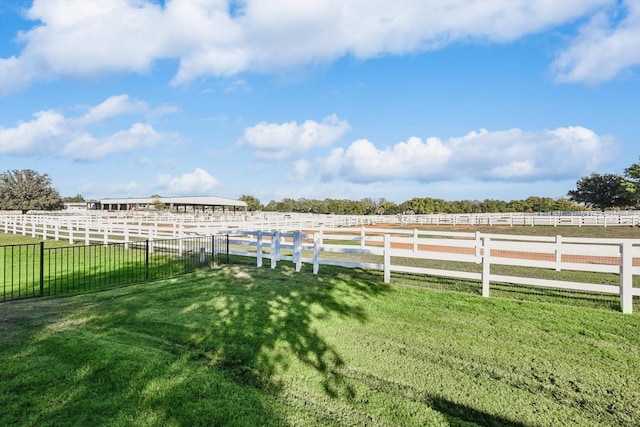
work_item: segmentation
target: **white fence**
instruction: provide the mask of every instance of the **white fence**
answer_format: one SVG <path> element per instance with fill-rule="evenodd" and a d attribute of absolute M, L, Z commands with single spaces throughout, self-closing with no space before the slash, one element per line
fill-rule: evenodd
<path fill-rule="evenodd" d="M 428 232 L 416 230 L 361 229 L 338 229 L 307 234 L 297 231 L 293 233 L 253 231 L 236 232 L 230 239 L 230 254 L 255 257 L 257 266 L 262 267 L 264 258 L 269 258 L 272 269 L 282 260 L 292 261 L 299 272 L 303 263 L 312 263 L 314 275 L 318 273 L 320 265 L 335 265 L 383 271 L 386 284 L 390 281 L 392 272 L 430 275 L 480 281 L 482 285 L 482 296 L 489 297 L 491 283 L 503 283 L 619 295 L 622 313 L 633 312 L 633 296 L 640 297 L 640 287 L 633 286 L 633 277 L 640 275 L 640 239 L 593 239 L 581 238 L 501 235 L 496 234 L 442 232 Z M 563 271 L 616 275 L 617 284 L 584 281 L 589 275 L 579 275 L 575 282 L 551 276 Z M 499 274 L 491 270 L 496 266 L 516 266 L 546 270 L 548 278 L 539 278 L 524 274 L 522 269 L 515 269 L 519 274 Z M 449 268 L 434 268 L 406 264 L 410 260 L 449 261 L 479 267 L 469 269 L 450 264 Z M 327 258 L 322 253 L 331 253 L 367 255 L 376 260 L 358 260 L 356 255 L 352 261 Z"/>
<path fill-rule="evenodd" d="M 65 228 L 70 223 L 76 229 L 86 223 L 110 224 L 134 227 L 154 227 L 154 231 L 167 236 L 173 236 L 174 230 L 166 230 L 176 224 L 191 229 L 195 228 L 206 229 L 281 230 L 285 231 L 310 230 L 326 228 L 370 226 L 382 224 L 409 226 L 416 225 L 516 226 L 575 226 L 579 227 L 586 226 L 611 227 L 616 226 L 640 226 L 640 211 L 578 212 L 545 214 L 507 213 L 471 214 L 394 215 L 334 215 L 295 213 L 253 212 L 238 214 L 179 214 L 144 212 L 121 212 L 87 211 L 83 213 L 73 212 L 64 212 L 54 215 L 49 213 L 22 215 L 17 212 L 0 212 L 0 232 L 7 227 L 30 227 L 34 222 L 38 228 L 42 223 L 46 223 L 51 230 L 57 221 L 59 229 Z"/>
<path fill-rule="evenodd" d="M 262 266 L 262 258 L 269 256 L 273 269 L 279 260 L 292 260 L 299 271 L 301 263 L 312 263 L 314 272 L 318 272 L 320 265 L 336 265 L 383 270 L 385 281 L 389 281 L 391 272 L 400 272 L 440 276 L 481 281 L 484 297 L 489 295 L 491 282 L 508 283 L 620 295 L 622 312 L 629 313 L 633 310 L 633 296 L 640 296 L 640 287 L 633 287 L 633 277 L 640 275 L 640 239 L 598 239 L 508 235 L 352 227 L 326 227 L 328 217 L 323 219 L 321 228 L 306 222 L 308 217 L 293 218 L 279 217 L 273 222 L 244 222 L 220 224 L 193 220 L 178 222 L 159 216 L 114 217 L 88 216 L 55 216 L 5 214 L 0 216 L 0 232 L 18 234 L 46 239 L 67 240 L 71 243 L 82 242 L 87 245 L 94 243 L 128 242 L 135 239 L 156 239 L 194 235 L 207 235 L 225 232 L 234 235 L 231 244 L 243 250 L 233 248 L 232 254 L 256 257 L 258 266 Z M 586 280 L 567 281 L 561 278 L 543 278 L 498 274 L 492 266 L 519 266 L 555 271 L 572 271 L 616 275 L 618 284 L 602 283 Z M 444 268 L 437 268 L 420 265 L 420 260 L 462 263 Z M 625 225 L 638 225 L 638 220 L 634 213 Z M 339 259 L 321 255 L 324 253 L 346 254 Z M 516 225 L 516 215 L 508 216 L 511 225 Z M 358 222 L 353 218 L 344 218 L 347 223 Z M 254 228 L 261 224 L 269 226 L 263 230 Z M 584 225 L 587 217 L 567 217 L 578 218 Z M 481 265 L 481 268 L 464 268 L 470 265 Z M 622 217 L 618 217 L 616 225 L 622 225 Z M 351 260 L 345 260 L 349 254 L 356 256 Z M 280 225 L 282 230 L 273 231 L 276 225 Z M 497 217 L 492 217 L 493 225 L 498 221 Z"/>

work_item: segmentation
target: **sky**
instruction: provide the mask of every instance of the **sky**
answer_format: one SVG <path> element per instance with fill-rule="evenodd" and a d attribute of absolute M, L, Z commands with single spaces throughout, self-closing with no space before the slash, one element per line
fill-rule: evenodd
<path fill-rule="evenodd" d="M 453 200 L 520 200 L 531 196 L 564 198 L 580 178 L 596 172 L 621 174 L 640 157 L 640 0 L 301 0 L 0 0 L 0 171 L 30 169 L 49 176 L 62 197 L 80 194 L 86 198 L 210 195 L 234 198 L 250 194 L 265 203 L 285 199 L 385 199 L 399 203 L 418 196 Z"/>

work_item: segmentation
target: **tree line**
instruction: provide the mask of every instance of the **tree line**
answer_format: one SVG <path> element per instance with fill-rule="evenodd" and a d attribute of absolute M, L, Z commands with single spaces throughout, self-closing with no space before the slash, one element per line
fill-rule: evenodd
<path fill-rule="evenodd" d="M 322 200 L 301 198 L 297 200 L 286 198 L 280 201 L 272 200 L 264 206 L 256 197 L 244 194 L 239 199 L 246 202 L 250 211 L 296 212 L 330 214 L 369 215 L 389 215 L 411 213 L 415 214 L 452 213 L 538 212 L 573 211 L 592 209 L 604 210 L 611 208 L 624 209 L 628 208 L 635 209 L 640 208 L 640 163 L 634 163 L 624 170 L 622 174 L 593 174 L 580 178 L 576 183 L 576 188 L 568 192 L 566 197 L 555 198 L 530 196 L 526 199 L 506 201 L 492 199 L 449 201 L 440 198 L 416 197 L 398 204 L 383 198 L 378 199 L 366 198 L 361 200 L 337 199 L 327 198 Z M 0 210 L 19 210 L 25 213 L 30 210 L 58 210 L 64 208 L 64 202 L 84 201 L 83 196 L 61 197 L 58 191 L 53 187 L 49 176 L 30 169 L 10 170 L 0 174 Z"/>

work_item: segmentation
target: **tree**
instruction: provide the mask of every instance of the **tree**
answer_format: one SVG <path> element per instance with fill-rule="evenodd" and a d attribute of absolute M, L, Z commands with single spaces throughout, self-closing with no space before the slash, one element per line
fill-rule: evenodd
<path fill-rule="evenodd" d="M 64 203 L 71 202 L 84 202 L 85 200 L 83 196 L 79 194 L 76 195 L 71 197 L 69 196 L 65 197 L 62 199 Z"/>
<path fill-rule="evenodd" d="M 238 199 L 247 203 L 247 209 L 250 211 L 255 211 L 262 210 L 263 207 L 259 199 L 250 195 L 244 195 L 244 194 Z"/>
<path fill-rule="evenodd" d="M 51 185 L 51 181 L 47 174 L 42 175 L 30 169 L 22 170 L 8 170 L 0 175 L 0 209 L 5 210 L 20 210 L 23 214 L 30 210 L 58 210 L 64 207 L 62 199 L 59 193 Z"/>
<path fill-rule="evenodd" d="M 569 199 L 578 203 L 584 203 L 586 206 L 599 209 L 603 211 L 608 208 L 615 207 L 623 207 L 628 206 L 631 202 L 622 177 L 614 174 L 607 174 L 601 175 L 593 172 L 590 176 L 579 179 L 576 184 L 576 190 L 572 190 L 568 192 Z"/>
<path fill-rule="evenodd" d="M 623 187 L 630 205 L 636 208 L 640 206 L 640 163 L 634 163 L 629 167 L 625 169 L 624 174 L 624 178 L 622 182 Z"/>

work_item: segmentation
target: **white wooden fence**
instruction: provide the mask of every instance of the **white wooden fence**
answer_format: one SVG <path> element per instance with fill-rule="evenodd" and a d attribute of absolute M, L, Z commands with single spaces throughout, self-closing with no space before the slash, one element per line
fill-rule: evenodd
<path fill-rule="evenodd" d="M 283 229 L 274 231 L 272 222 L 265 230 L 253 228 L 261 223 L 247 222 L 217 224 L 209 222 L 189 221 L 178 222 L 158 216 L 117 217 L 24 215 L 0 214 L 0 232 L 26 235 L 46 239 L 67 240 L 71 243 L 82 242 L 87 245 L 94 243 L 128 242 L 133 239 L 156 239 L 194 235 L 207 235 L 225 232 L 235 236 L 230 243 L 238 247 L 231 250 L 232 254 L 256 257 L 258 266 L 262 266 L 262 259 L 269 256 L 273 269 L 279 260 L 292 260 L 298 271 L 302 263 L 312 263 L 315 274 L 321 264 L 384 270 L 384 281 L 389 282 L 391 272 L 400 272 L 431 275 L 482 281 L 483 296 L 489 296 L 491 282 L 508 283 L 620 295 L 622 312 L 629 313 L 633 310 L 633 296 L 640 296 L 640 287 L 633 287 L 633 277 L 640 275 L 640 239 L 598 239 L 508 235 L 353 227 L 323 228 L 313 227 L 300 219 L 278 218 Z M 527 277 L 500 275 L 490 268 L 499 265 L 528 267 L 557 271 L 568 270 L 589 273 L 617 274 L 619 285 Z M 464 265 L 482 264 L 481 272 L 466 268 L 437 269 L 405 264 L 411 259 L 460 262 Z M 331 253 L 359 255 L 361 259 L 348 261 L 321 255 Z M 629 225 L 638 225 L 634 214 Z M 303 234 L 300 229 L 318 231 Z M 511 222 L 515 225 L 515 216 L 511 216 Z"/>
<path fill-rule="evenodd" d="M 310 234 L 297 231 L 291 233 L 255 231 L 236 231 L 230 239 L 230 254 L 255 257 L 257 266 L 262 267 L 264 258 L 270 259 L 271 268 L 276 268 L 278 261 L 289 260 L 295 264 L 296 271 L 300 271 L 302 263 L 312 263 L 314 275 L 318 273 L 320 265 L 334 265 L 384 271 L 384 282 L 389 283 L 392 272 L 430 275 L 480 281 L 482 285 L 482 296 L 489 297 L 491 283 L 504 283 L 619 295 L 622 313 L 633 313 L 633 297 L 640 297 L 640 287 L 633 286 L 633 276 L 640 276 L 640 239 L 598 239 L 555 237 L 446 232 L 428 232 L 416 230 L 386 230 L 361 228 L 347 230 L 343 229 L 325 230 Z M 605 273 L 617 276 L 617 285 L 579 281 L 569 281 L 556 278 L 538 278 L 522 275 L 505 275 L 492 272 L 492 267 L 500 265 L 536 268 L 553 272 L 568 271 L 591 273 Z M 452 266 L 448 270 L 406 265 L 406 259 L 449 261 L 466 264 L 481 264 L 481 271 L 470 271 Z M 373 255 L 379 262 L 353 260 L 349 261 L 326 258 L 322 256 L 323 252 L 350 254 Z"/>
<path fill-rule="evenodd" d="M 395 215 L 332 215 L 297 213 L 255 212 L 239 214 L 179 214 L 144 212 L 122 212 L 112 213 L 101 211 L 88 211 L 84 213 L 64 212 L 53 215 L 49 213 L 22 215 L 17 212 L 0 212 L 0 232 L 8 227 L 31 227 L 34 222 L 38 228 L 45 222 L 51 230 L 57 221 L 60 230 L 71 223 L 75 229 L 86 223 L 131 225 L 129 227 L 154 226 L 154 231 L 167 236 L 172 234 L 174 230 L 166 230 L 176 223 L 190 229 L 197 228 L 260 230 L 279 230 L 288 231 L 344 227 L 370 226 L 384 224 L 409 226 L 416 225 L 457 225 L 480 226 L 575 226 L 579 227 L 586 226 L 611 227 L 616 226 L 640 226 L 640 211 L 591 212 L 542 214 L 508 213 L 469 214 Z"/>

